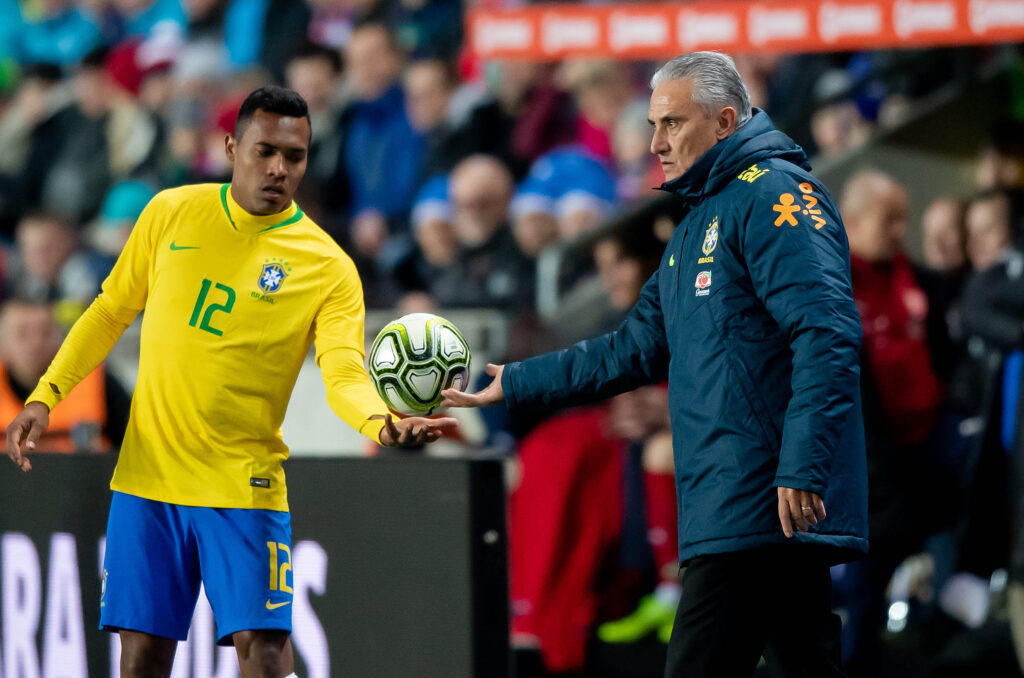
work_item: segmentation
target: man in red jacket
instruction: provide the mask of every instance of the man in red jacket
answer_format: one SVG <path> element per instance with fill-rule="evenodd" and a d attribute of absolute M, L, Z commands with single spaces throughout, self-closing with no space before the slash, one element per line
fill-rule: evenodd
<path fill-rule="evenodd" d="M 850 677 L 877 675 L 879 646 L 878 629 L 883 620 L 885 607 L 884 590 L 895 568 L 921 545 L 926 515 L 925 501 L 913 495 L 922 473 L 929 472 L 929 435 L 937 423 L 944 398 L 944 387 L 933 366 L 929 331 L 929 301 L 920 277 L 903 249 L 907 217 L 907 192 L 889 176 L 872 169 L 852 176 L 844 189 L 840 206 L 850 245 L 853 293 L 863 326 L 861 373 L 868 465 L 870 554 L 863 560 L 847 564 L 847 574 L 856 593 L 848 606 L 849 619 L 844 628 L 843 649 Z"/>

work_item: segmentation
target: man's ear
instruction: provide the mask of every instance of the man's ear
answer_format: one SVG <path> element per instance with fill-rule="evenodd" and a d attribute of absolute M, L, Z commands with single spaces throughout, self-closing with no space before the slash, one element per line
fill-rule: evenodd
<path fill-rule="evenodd" d="M 738 115 L 736 109 L 730 106 L 721 109 L 716 120 L 716 137 L 719 141 L 731 135 L 736 129 L 736 123 Z"/>
<path fill-rule="evenodd" d="M 228 133 L 225 137 L 225 152 L 229 163 L 233 164 L 235 160 L 235 155 L 237 144 L 235 137 Z"/>

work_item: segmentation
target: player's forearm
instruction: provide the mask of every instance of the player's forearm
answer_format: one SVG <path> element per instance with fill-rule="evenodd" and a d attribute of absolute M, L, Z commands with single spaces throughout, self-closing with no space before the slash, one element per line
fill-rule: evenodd
<path fill-rule="evenodd" d="M 123 309 L 111 303 L 105 294 L 100 294 L 75 323 L 54 359 L 27 401 L 36 401 L 44 403 L 51 409 L 58 403 L 84 378 L 102 362 L 121 335 L 137 314 L 135 310 Z"/>
<path fill-rule="evenodd" d="M 378 419 L 370 420 L 371 416 L 385 414 L 389 411 L 374 389 L 363 367 L 361 354 L 357 350 L 347 349 L 334 349 L 323 354 L 320 359 L 320 366 L 325 384 L 327 401 L 335 413 L 355 430 L 377 442 L 384 421 Z"/>

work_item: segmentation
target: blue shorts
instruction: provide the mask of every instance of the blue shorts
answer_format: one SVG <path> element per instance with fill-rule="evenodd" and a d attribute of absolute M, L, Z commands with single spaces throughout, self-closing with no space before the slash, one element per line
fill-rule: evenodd
<path fill-rule="evenodd" d="M 232 633 L 247 630 L 291 630 L 292 589 L 290 513 L 255 509 L 221 509 L 175 505 L 114 492 L 108 521 L 101 602 L 100 629 L 111 631 L 126 629 L 179 640 L 186 640 L 201 583 L 213 610 L 219 645 L 233 645 Z"/>

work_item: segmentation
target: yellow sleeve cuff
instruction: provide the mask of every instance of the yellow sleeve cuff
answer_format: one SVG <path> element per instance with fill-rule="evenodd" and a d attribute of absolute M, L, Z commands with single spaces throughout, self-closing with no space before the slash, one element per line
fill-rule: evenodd
<path fill-rule="evenodd" d="M 50 383 L 41 378 L 36 387 L 26 400 L 25 404 L 32 402 L 40 402 L 44 404 L 52 411 L 55 406 L 60 402 L 62 398 L 59 394 L 55 393 Z"/>
<path fill-rule="evenodd" d="M 376 443 L 380 443 L 379 435 L 384 426 L 384 420 L 380 419 L 366 419 L 359 430 L 359 433 L 366 436 Z"/>

